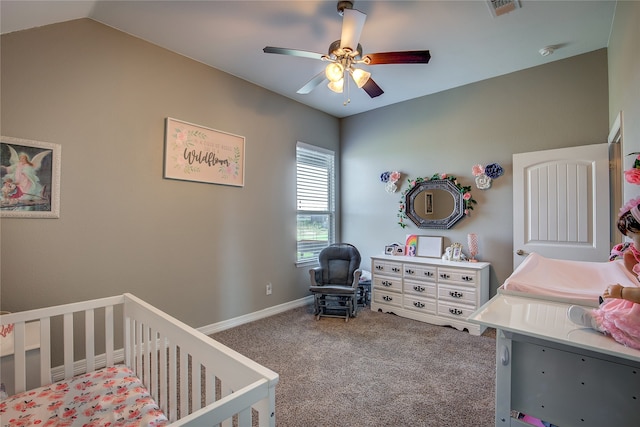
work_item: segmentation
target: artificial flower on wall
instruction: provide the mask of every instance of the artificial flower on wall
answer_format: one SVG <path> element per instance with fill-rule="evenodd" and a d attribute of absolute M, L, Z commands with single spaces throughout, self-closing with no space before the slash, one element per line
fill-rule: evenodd
<path fill-rule="evenodd" d="M 408 187 L 402 192 L 402 196 L 400 201 L 399 210 L 397 216 L 399 218 L 398 223 L 404 229 L 407 225 L 405 221 L 409 218 L 406 215 L 406 194 L 418 184 L 425 181 L 434 180 L 446 179 L 452 182 L 457 187 L 459 192 L 463 194 L 464 206 L 464 215 L 470 215 L 470 211 L 474 209 L 473 205 L 478 203 L 472 196 L 471 192 L 471 186 L 463 186 L 459 184 L 455 176 L 444 173 L 441 174 L 437 173 L 429 178 L 418 177 L 414 180 L 409 180 Z"/>
<path fill-rule="evenodd" d="M 633 184 L 640 185 L 640 153 L 634 152 L 627 155 L 636 155 L 636 158 L 634 162 L 633 169 L 625 170 L 624 173 L 625 178 L 628 183 Z"/>
<path fill-rule="evenodd" d="M 486 166 L 486 167 L 480 164 L 477 164 L 472 167 L 472 173 L 475 177 L 475 180 L 477 188 L 483 190 L 490 188 L 493 180 L 498 178 L 503 175 L 504 171 L 500 165 L 496 163 L 493 163 Z"/>
<path fill-rule="evenodd" d="M 402 174 L 397 171 L 386 171 L 381 174 L 380 178 L 381 182 L 385 183 L 385 190 L 390 193 L 393 193 L 397 191 L 397 183 L 400 179 Z"/>

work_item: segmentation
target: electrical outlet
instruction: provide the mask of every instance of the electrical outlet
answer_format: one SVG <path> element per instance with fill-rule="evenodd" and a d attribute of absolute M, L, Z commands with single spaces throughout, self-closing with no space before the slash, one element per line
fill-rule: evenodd
<path fill-rule="evenodd" d="M 266 295 L 271 295 L 272 293 L 272 284 L 270 281 L 266 286 Z"/>

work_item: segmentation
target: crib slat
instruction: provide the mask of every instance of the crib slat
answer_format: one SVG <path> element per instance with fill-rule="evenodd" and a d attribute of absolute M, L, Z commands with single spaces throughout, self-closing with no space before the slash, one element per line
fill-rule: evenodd
<path fill-rule="evenodd" d="M 151 346 L 152 334 L 152 329 L 147 325 L 145 325 L 145 338 L 146 342 L 145 349 L 145 364 L 146 368 L 144 377 L 142 379 L 144 384 L 149 388 L 152 386 L 151 377 L 153 371 L 154 361 L 155 356 L 153 355 Z"/>
<path fill-rule="evenodd" d="M 221 393 L 222 397 L 223 398 L 229 395 L 233 392 L 231 389 L 229 389 L 226 382 L 222 381 Z M 221 424 L 222 427 L 232 427 L 232 419 L 226 419 L 228 420 L 224 420 Z"/>
<path fill-rule="evenodd" d="M 74 358 L 73 335 L 73 313 L 66 313 L 63 317 L 64 346 L 64 374 L 66 379 L 73 377 L 74 371 Z"/>
<path fill-rule="evenodd" d="M 85 310 L 85 349 L 86 371 L 90 372 L 95 370 L 95 356 L 94 333 L 94 309 Z"/>
<path fill-rule="evenodd" d="M 152 395 L 157 402 L 158 376 L 158 367 L 162 365 L 158 364 L 159 353 L 158 342 L 158 334 L 155 329 L 151 329 L 151 350 L 150 354 L 151 366 L 151 375 L 148 382 L 147 387 Z"/>
<path fill-rule="evenodd" d="M 183 417 L 189 414 L 188 408 L 189 406 L 189 402 L 188 395 L 189 397 L 188 378 L 188 354 L 180 347 L 179 363 L 180 377 L 180 389 L 179 393 L 180 399 L 180 417 Z"/>
<path fill-rule="evenodd" d="M 169 380 L 169 396 L 171 396 L 173 400 L 171 400 L 170 405 L 170 415 L 169 420 L 174 422 L 177 418 L 177 403 L 174 397 L 178 394 L 177 387 L 177 347 L 172 343 L 170 343 Z"/>
<path fill-rule="evenodd" d="M 159 332 L 158 336 L 159 348 L 159 361 L 158 386 L 157 390 L 159 395 L 156 395 L 156 400 L 165 413 L 168 406 L 167 368 L 167 355 L 168 347 L 167 349 L 165 338 L 163 334 Z"/>
<path fill-rule="evenodd" d="M 14 337 L 14 365 L 15 387 L 15 392 L 18 393 L 26 390 L 26 364 L 25 341 L 25 332 L 26 330 L 24 322 L 16 322 L 14 325 L 14 329 L 13 333 Z"/>
<path fill-rule="evenodd" d="M 131 349 L 133 348 L 132 343 L 131 331 L 132 323 L 129 317 L 125 317 L 124 324 L 124 337 L 125 365 L 131 367 L 132 362 L 132 358 Z"/>
<path fill-rule="evenodd" d="M 50 320 L 49 316 L 44 318 L 40 319 L 40 385 L 46 385 L 52 383 L 51 366 L 51 353 Z"/>
<path fill-rule="evenodd" d="M 192 402 L 192 412 L 196 411 L 202 407 L 202 403 L 200 398 L 201 394 L 201 362 L 199 359 L 192 355 L 191 382 L 192 384 L 191 390 Z"/>
<path fill-rule="evenodd" d="M 205 386 L 206 400 L 205 404 L 208 405 L 215 401 L 215 377 L 211 369 L 206 370 L 205 382 Z"/>
<path fill-rule="evenodd" d="M 105 306 L 105 340 L 106 366 L 114 366 L 114 313 L 113 305 Z"/>
<path fill-rule="evenodd" d="M 251 422 L 251 408 L 248 408 L 238 413 L 238 426 L 241 427 L 251 427 L 252 423 Z"/>
<path fill-rule="evenodd" d="M 136 359 L 136 367 L 135 371 L 138 376 L 142 378 L 143 372 L 142 367 L 143 345 L 143 326 L 141 322 L 137 320 L 136 325 L 136 335 L 135 339 Z"/>

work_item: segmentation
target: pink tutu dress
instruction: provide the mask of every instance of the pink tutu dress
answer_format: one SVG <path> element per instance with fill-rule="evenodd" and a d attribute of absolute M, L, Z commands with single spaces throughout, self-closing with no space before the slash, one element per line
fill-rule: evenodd
<path fill-rule="evenodd" d="M 624 299 L 606 299 L 598 309 L 593 310 L 592 314 L 595 320 L 599 330 L 609 335 L 619 343 L 632 348 L 640 350 L 640 304 L 635 303 Z M 612 260 L 616 255 L 620 256 L 624 252 L 630 250 L 639 263 L 635 265 L 633 269 L 635 274 L 640 274 L 640 253 L 633 244 L 628 244 L 623 248 L 616 246 L 612 252 Z M 618 249 L 618 253 L 614 252 Z"/>

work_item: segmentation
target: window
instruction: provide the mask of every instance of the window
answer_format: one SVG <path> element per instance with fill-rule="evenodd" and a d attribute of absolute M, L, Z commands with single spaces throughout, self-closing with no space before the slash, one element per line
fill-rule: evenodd
<path fill-rule="evenodd" d="M 297 173 L 297 263 L 317 262 L 319 252 L 325 247 L 335 242 L 335 192 L 334 155 L 332 151 L 298 142 L 296 147 Z"/>

